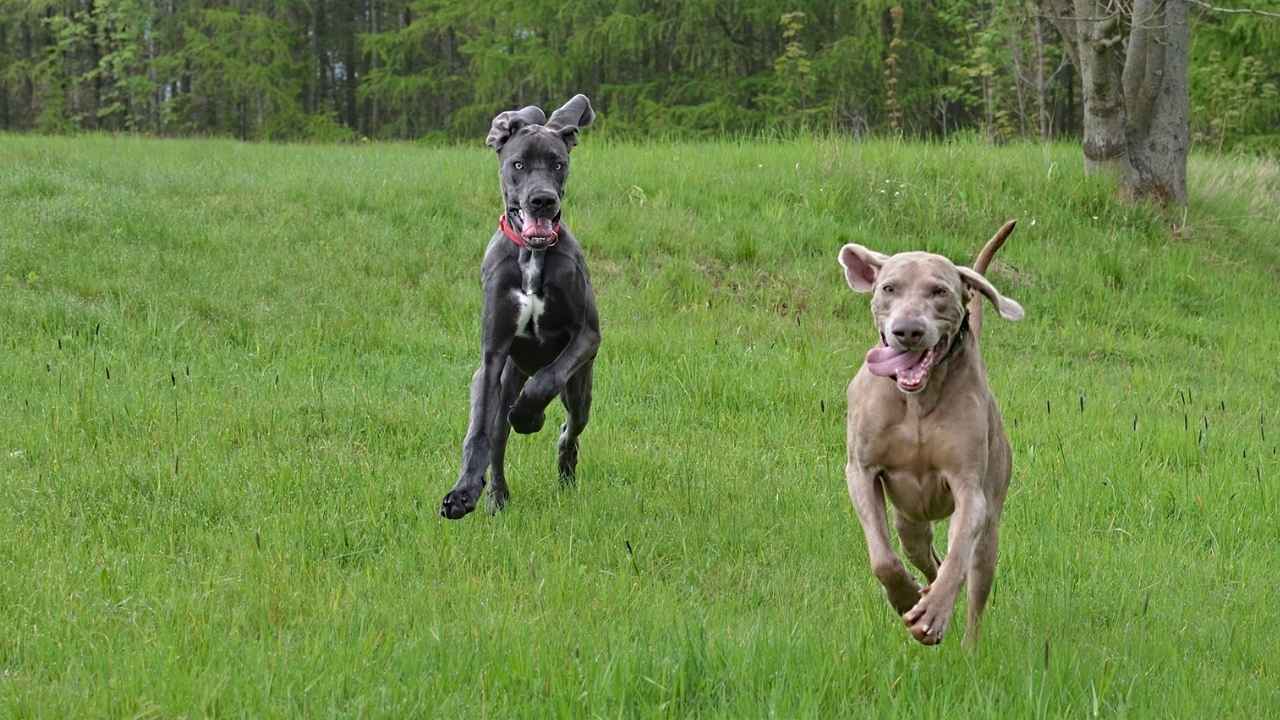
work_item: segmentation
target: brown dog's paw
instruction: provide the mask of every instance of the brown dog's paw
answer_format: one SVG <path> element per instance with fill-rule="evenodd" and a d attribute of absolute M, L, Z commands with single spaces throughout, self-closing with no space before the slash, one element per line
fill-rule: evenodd
<path fill-rule="evenodd" d="M 952 613 L 952 605 L 934 594 L 930 594 L 930 585 L 921 590 L 921 597 L 918 603 L 902 616 L 912 636 L 923 645 L 936 645 L 942 642 Z"/>

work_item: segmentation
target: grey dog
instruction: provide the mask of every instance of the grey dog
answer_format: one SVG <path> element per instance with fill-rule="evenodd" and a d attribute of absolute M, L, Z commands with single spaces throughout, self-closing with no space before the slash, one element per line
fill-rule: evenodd
<path fill-rule="evenodd" d="M 485 484 L 485 471 L 490 468 L 490 501 L 495 511 L 504 507 L 510 497 L 503 467 L 505 450 L 511 428 L 522 434 L 539 432 L 545 421 L 544 409 L 559 394 L 567 411 L 557 444 L 560 481 L 571 484 L 576 474 L 579 436 L 587 426 L 591 404 L 593 365 L 601 339 L 594 295 L 581 246 L 560 219 L 572 148 L 576 145 L 579 131 L 592 123 L 595 115 L 587 96 L 578 94 L 548 117 L 536 105 L 496 115 L 486 141 L 498 154 L 504 211 L 483 259 L 481 273 L 484 296 L 480 365 L 471 384 L 469 426 L 464 440 L 460 475 L 454 487 L 444 496 L 439 513 L 454 520 L 474 511 Z"/>

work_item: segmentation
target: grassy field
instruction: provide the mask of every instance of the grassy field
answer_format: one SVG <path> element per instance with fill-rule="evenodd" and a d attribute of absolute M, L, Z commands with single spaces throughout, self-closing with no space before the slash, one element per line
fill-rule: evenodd
<path fill-rule="evenodd" d="M 1280 246 L 1280 168 L 1257 161 L 1193 158 L 1191 210 L 1172 219 L 1112 201 L 1108 189 L 1081 176 L 1078 148 L 830 142 L 616 145 L 586 137 L 576 153 L 565 217 L 586 248 L 604 321 L 592 423 L 583 438 L 578 488 L 559 489 L 553 460 L 558 403 L 541 435 L 514 437 L 507 458 L 513 497 L 509 511 L 447 523 L 435 513 L 457 474 L 469 379 L 478 359 L 478 262 L 499 210 L 495 160 L 483 146 L 440 150 L 401 145 L 301 147 L 99 138 L 1 137 L 0 148 L 0 717 L 834 717 L 1258 717 L 1279 703 L 1280 564 Z M 990 277 L 1028 310 L 1022 324 L 987 318 L 983 349 L 1016 451 L 996 585 L 978 653 L 962 650 L 963 607 L 944 646 L 927 649 L 912 642 L 872 577 L 843 482 L 845 385 L 875 337 L 865 299 L 848 291 L 834 257 L 844 241 L 890 251 L 927 248 L 966 262 L 1005 218 L 1022 220 Z"/>

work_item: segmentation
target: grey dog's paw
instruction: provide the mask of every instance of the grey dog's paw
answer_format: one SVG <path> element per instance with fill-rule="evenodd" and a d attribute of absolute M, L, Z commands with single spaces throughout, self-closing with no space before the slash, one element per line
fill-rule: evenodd
<path fill-rule="evenodd" d="M 532 434 L 541 430 L 545 422 L 545 413 L 540 411 L 530 412 L 523 410 L 518 403 L 508 414 L 508 419 L 513 429 L 519 434 Z"/>
<path fill-rule="evenodd" d="M 450 519 L 460 519 L 475 509 L 477 498 L 470 494 L 456 489 L 447 493 L 441 504 L 440 511 L 440 516 Z"/>

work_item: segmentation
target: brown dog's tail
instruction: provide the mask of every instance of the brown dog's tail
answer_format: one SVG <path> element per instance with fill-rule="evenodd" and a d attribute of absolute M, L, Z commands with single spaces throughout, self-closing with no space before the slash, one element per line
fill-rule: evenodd
<path fill-rule="evenodd" d="M 983 247 L 975 258 L 972 268 L 980 274 L 984 274 L 997 251 L 1001 248 L 1005 241 L 1012 232 L 1016 224 L 1016 219 L 1011 219 L 1004 224 Z M 980 335 L 982 320 L 982 304 L 983 296 L 978 293 L 971 293 L 968 309 L 970 330 L 976 340 Z"/>

